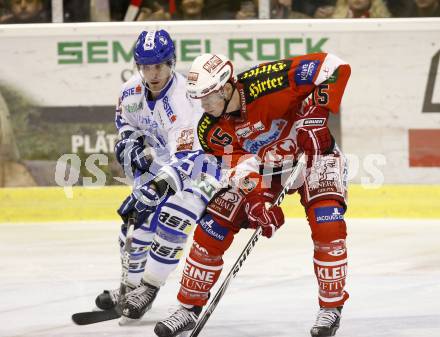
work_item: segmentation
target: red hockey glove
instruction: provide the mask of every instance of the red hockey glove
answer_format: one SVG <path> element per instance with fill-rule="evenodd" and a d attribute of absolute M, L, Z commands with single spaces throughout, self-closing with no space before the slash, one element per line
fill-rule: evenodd
<path fill-rule="evenodd" d="M 333 143 L 332 137 L 330 132 L 327 126 L 323 126 L 325 127 L 314 129 L 306 129 L 302 128 L 298 129 L 297 138 L 298 146 L 308 155 L 320 155 L 324 154 L 330 150 Z"/>
<path fill-rule="evenodd" d="M 333 140 L 330 132 L 327 126 L 327 122 L 329 113 L 327 109 L 320 106 L 314 106 L 312 105 L 307 107 L 305 112 L 303 113 L 304 117 L 296 122 L 297 138 L 297 145 L 308 155 L 320 155 L 324 154 L 330 150 L 333 144 Z"/>
<path fill-rule="evenodd" d="M 265 205 L 267 199 L 260 195 L 255 195 L 248 198 L 245 203 L 245 210 L 248 216 L 249 228 L 256 228 L 261 225 L 262 229 L 262 235 L 270 239 L 275 233 L 277 229 L 281 227 L 284 223 L 284 215 L 281 208 L 275 205 L 267 209 Z"/>

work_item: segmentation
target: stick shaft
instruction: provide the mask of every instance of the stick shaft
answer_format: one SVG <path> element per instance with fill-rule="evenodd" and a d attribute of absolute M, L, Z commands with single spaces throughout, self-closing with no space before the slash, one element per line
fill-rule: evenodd
<path fill-rule="evenodd" d="M 235 263 L 231 269 L 205 311 L 198 321 L 195 327 L 192 331 L 189 337 L 197 337 L 211 315 L 226 291 L 232 279 L 236 276 L 240 269 L 259 239 L 262 233 L 261 227 L 258 227 L 253 234 Z M 305 156 L 301 155 L 296 166 L 292 171 L 285 183 L 281 191 L 275 200 L 274 205 L 279 206 L 287 193 L 291 188 L 305 167 L 306 165 Z"/>

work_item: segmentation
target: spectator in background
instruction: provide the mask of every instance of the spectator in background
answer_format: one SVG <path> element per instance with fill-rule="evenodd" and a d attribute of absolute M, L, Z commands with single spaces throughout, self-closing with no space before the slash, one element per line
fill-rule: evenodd
<path fill-rule="evenodd" d="M 271 0 L 270 5 L 270 12 L 271 10 L 270 17 L 272 19 L 287 19 L 292 7 L 292 1 L 294 0 Z"/>
<path fill-rule="evenodd" d="M 295 11 L 292 10 L 292 5 L 295 0 L 271 0 L 271 8 L 270 6 L 271 12 L 271 19 L 303 19 L 310 18 L 309 16 L 301 12 Z"/>
<path fill-rule="evenodd" d="M 6 13 L 6 8 L 4 0 L 0 0 L 0 21 L 1 19 L 5 14 L 6 16 L 7 11 Z"/>
<path fill-rule="evenodd" d="M 240 1 L 234 0 L 204 0 L 203 16 L 208 19 L 215 20 L 223 19 L 224 20 L 235 19 L 236 12 L 240 9 Z"/>
<path fill-rule="evenodd" d="M 4 19 L 5 21 L 9 16 L 10 15 L 5 3 L 5 0 L 0 0 L 0 23 L 3 23 Z"/>
<path fill-rule="evenodd" d="M 390 12 L 392 17 L 407 17 L 411 11 L 413 4 L 413 0 L 384 0 L 384 2 Z"/>
<path fill-rule="evenodd" d="M 413 17 L 440 17 L 440 0 L 413 0 L 413 7 L 411 11 L 408 16 Z"/>
<path fill-rule="evenodd" d="M 110 6 L 110 13 L 111 21 L 123 21 L 129 5 L 130 4 L 130 0 L 109 0 Z"/>
<path fill-rule="evenodd" d="M 317 14 L 316 18 L 325 18 L 329 17 L 327 13 L 328 9 L 321 12 L 317 13 L 318 8 L 324 8 L 330 6 L 334 7 L 337 0 L 294 0 L 292 4 L 292 10 L 298 12 L 304 13 L 310 17 L 315 17 Z"/>
<path fill-rule="evenodd" d="M 335 11 L 336 0 L 322 0 L 317 3 L 317 5 L 313 14 L 313 18 L 318 19 L 330 19 L 332 18 Z"/>
<path fill-rule="evenodd" d="M 90 0 L 64 0 L 63 3 L 64 22 L 90 22 Z"/>
<path fill-rule="evenodd" d="M 258 0 L 247 0 L 245 1 L 241 1 L 240 8 L 238 12 L 236 13 L 235 17 L 238 21 L 239 20 L 258 19 Z"/>
<path fill-rule="evenodd" d="M 320 1 L 315 1 L 316 6 L 313 14 L 313 18 L 319 19 L 323 19 L 332 18 L 333 14 L 334 14 L 336 1 L 334 0 L 318 0 Z"/>
<path fill-rule="evenodd" d="M 203 13 L 204 7 L 204 0 L 180 0 L 177 6 L 178 10 L 176 14 L 175 19 L 186 20 L 199 20 L 206 19 Z"/>
<path fill-rule="evenodd" d="M 135 21 L 156 21 L 171 20 L 171 15 L 169 9 L 169 0 L 148 0 L 143 2 L 138 15 Z"/>
<path fill-rule="evenodd" d="M 336 5 L 335 11 L 332 18 L 387 18 L 391 16 L 389 11 L 383 1 L 384 0 L 337 0 Z"/>
<path fill-rule="evenodd" d="M 45 6 L 45 2 L 42 0 L 8 0 L 10 1 L 5 1 L 8 14 L 3 16 L 1 23 L 38 23 L 51 22 L 50 17 L 49 10 L 48 6 Z"/>

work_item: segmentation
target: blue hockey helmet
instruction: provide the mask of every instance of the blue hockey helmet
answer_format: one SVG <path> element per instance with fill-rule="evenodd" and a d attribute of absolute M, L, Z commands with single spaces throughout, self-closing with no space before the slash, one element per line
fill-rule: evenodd
<path fill-rule="evenodd" d="M 141 65 L 160 64 L 171 60 L 175 60 L 175 49 L 174 44 L 169 34 L 165 30 L 161 29 L 162 30 L 156 30 L 142 31 L 137 40 L 134 49 L 134 53 L 133 53 L 136 64 Z"/>

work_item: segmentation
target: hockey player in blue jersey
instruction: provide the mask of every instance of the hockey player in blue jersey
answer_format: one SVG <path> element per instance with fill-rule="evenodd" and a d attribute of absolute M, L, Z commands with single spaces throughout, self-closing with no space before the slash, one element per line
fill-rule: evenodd
<path fill-rule="evenodd" d="M 173 42 L 166 30 L 151 30 L 140 33 L 134 48 L 134 60 L 138 71 L 122 87 L 116 109 L 116 125 L 120 138 L 115 147 L 115 156 L 128 176 L 136 171 L 133 191 L 117 211 L 125 221 L 135 212 L 137 220 L 128 274 L 130 292 L 121 306 L 125 317 L 131 319 L 139 319 L 151 306 L 160 288 L 166 281 L 169 275 L 177 266 L 190 231 L 205 210 L 206 205 L 218 186 L 220 175 L 215 164 L 207 168 L 195 130 L 202 113 L 201 106 L 197 101 L 187 97 L 185 89 L 186 78 L 175 71 L 176 56 Z M 101 309 L 110 309 L 118 303 L 119 289 L 105 291 L 96 298 L 96 304 Z M 119 241 L 122 253 L 126 235 L 125 226 L 121 226 Z M 172 186 L 174 190 L 161 190 L 161 186 Z M 156 201 L 153 205 L 149 205 L 148 201 Z M 153 154 L 148 155 L 146 149 Z M 193 170 L 197 166 L 200 170 Z"/>

